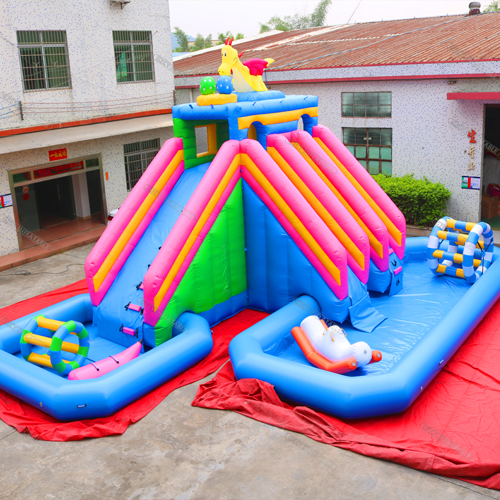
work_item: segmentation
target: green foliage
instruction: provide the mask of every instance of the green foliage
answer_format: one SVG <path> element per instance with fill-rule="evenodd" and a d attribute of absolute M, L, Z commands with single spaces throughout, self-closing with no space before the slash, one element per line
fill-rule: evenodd
<path fill-rule="evenodd" d="M 190 50 L 188 37 L 186 33 L 178 27 L 174 27 L 174 34 L 176 38 L 178 45 L 178 47 L 174 50 L 177 52 L 189 52 Z"/>
<path fill-rule="evenodd" d="M 373 178 L 381 187 L 401 211 L 405 217 L 407 224 L 421 226 L 432 227 L 438 219 L 446 215 L 446 204 L 451 196 L 451 192 L 441 183 L 433 183 L 426 178 L 420 179 L 415 179 L 413 174 L 408 174 L 402 177 L 389 177 L 382 174 L 372 176 Z"/>
<path fill-rule="evenodd" d="M 212 35 L 210 34 L 205 38 L 200 34 L 198 33 L 195 39 L 194 45 L 192 46 L 190 50 L 194 52 L 195 51 L 201 50 L 205 48 L 208 48 L 212 46 Z"/>
<path fill-rule="evenodd" d="M 324 26 L 329 8 L 333 0 L 321 0 L 310 15 L 303 15 L 295 14 L 292 16 L 285 16 L 282 18 L 275 16 L 271 17 L 267 23 L 260 23 L 260 33 L 267 32 L 273 30 L 287 31 Z"/>
<path fill-rule="evenodd" d="M 500 1 L 498 0 L 494 0 L 482 11 L 485 12 L 495 12 L 500 11 Z"/>
<path fill-rule="evenodd" d="M 224 44 L 226 39 L 231 37 L 235 39 L 235 40 L 242 39 L 244 38 L 244 34 L 240 32 L 235 36 L 233 35 L 231 31 L 227 31 L 224 35 L 224 33 L 219 33 L 217 38 L 221 44 Z"/>
<path fill-rule="evenodd" d="M 212 47 L 212 35 L 210 34 L 206 37 L 199 33 L 197 35 L 195 39 L 194 43 L 192 47 L 189 46 L 189 37 L 183 30 L 178 27 L 174 27 L 174 34 L 176 38 L 178 46 L 173 52 L 185 52 L 196 51 L 211 47 Z"/>

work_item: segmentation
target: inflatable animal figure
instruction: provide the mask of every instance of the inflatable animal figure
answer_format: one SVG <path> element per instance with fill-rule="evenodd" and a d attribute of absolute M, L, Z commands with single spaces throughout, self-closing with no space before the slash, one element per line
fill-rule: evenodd
<path fill-rule="evenodd" d="M 232 47 L 233 38 L 227 38 L 222 49 L 222 62 L 218 69 L 219 75 L 229 76 L 232 72 L 233 76 L 233 84 L 235 92 L 267 91 L 267 88 L 262 79 L 263 72 L 266 67 L 275 60 L 268 58 L 264 60 L 260 59 L 251 59 L 243 63 L 239 60 L 243 53 L 239 54 L 237 50 Z"/>
<path fill-rule="evenodd" d="M 354 369 L 382 359 L 380 351 L 372 350 L 365 341 L 352 344 L 347 339 L 344 331 L 336 325 L 329 327 L 315 315 L 304 318 L 300 326 L 292 329 L 292 333 L 306 357 L 311 363 L 320 368 L 337 373 L 346 373 Z"/>

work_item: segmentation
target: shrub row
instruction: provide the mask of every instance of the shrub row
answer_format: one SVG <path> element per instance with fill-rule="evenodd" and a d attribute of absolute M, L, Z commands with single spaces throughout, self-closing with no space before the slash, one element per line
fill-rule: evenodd
<path fill-rule="evenodd" d="M 405 216 L 407 224 L 411 225 L 432 227 L 438 219 L 446 215 L 446 204 L 452 193 L 441 183 L 435 183 L 430 181 L 426 178 L 420 179 L 415 179 L 413 174 L 408 174 L 402 177 L 389 177 L 382 174 L 372 176 L 374 179 L 392 200 Z"/>

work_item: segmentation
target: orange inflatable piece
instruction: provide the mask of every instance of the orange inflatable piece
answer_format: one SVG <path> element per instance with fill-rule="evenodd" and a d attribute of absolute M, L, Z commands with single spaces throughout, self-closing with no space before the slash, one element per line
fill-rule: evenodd
<path fill-rule="evenodd" d="M 356 369 L 357 365 L 356 359 L 353 357 L 337 362 L 332 362 L 323 357 L 322 355 L 315 351 L 308 338 L 301 327 L 294 327 L 291 332 L 309 362 L 315 366 L 324 370 L 340 374 L 343 374 Z"/>
<path fill-rule="evenodd" d="M 355 358 L 351 357 L 341 361 L 333 362 L 327 359 L 315 350 L 304 331 L 303 331 L 301 327 L 294 327 L 291 331 L 291 333 L 309 362 L 318 368 L 334 373 L 343 374 L 347 373 L 357 368 L 357 362 Z M 383 358 L 381 352 L 377 350 L 373 350 L 371 363 L 380 361 Z M 324 320 L 320 320 L 324 327 L 328 330 L 328 327 Z"/>

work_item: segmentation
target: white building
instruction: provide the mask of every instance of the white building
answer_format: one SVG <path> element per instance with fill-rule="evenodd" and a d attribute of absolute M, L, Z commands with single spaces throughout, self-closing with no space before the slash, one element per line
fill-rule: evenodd
<path fill-rule="evenodd" d="M 293 95 L 319 95 L 319 122 L 329 127 L 347 146 L 370 172 L 400 176 L 410 173 L 444 184 L 452 193 L 447 214 L 460 220 L 480 221 L 481 195 L 480 187 L 485 146 L 500 155 L 500 13 L 466 14 L 459 16 L 437 17 L 334 26 L 274 34 L 268 38 L 233 42 L 239 52 L 245 52 L 242 60 L 271 58 L 275 60 L 264 74 L 269 88 Z M 197 97 L 200 79 L 204 76 L 218 77 L 217 69 L 220 64 L 220 49 L 208 49 L 201 55 L 192 54 L 174 62 L 177 97 L 179 102 L 189 102 Z M 500 185 L 500 167 L 495 178 Z"/>
<path fill-rule="evenodd" d="M 105 224 L 108 211 L 118 207 L 163 143 L 173 135 L 171 113 L 174 97 L 170 25 L 168 0 L 152 0 L 69 2 L 62 0 L 3 0 L 0 4 L 0 172 L 0 257 L 38 243 Z"/>

